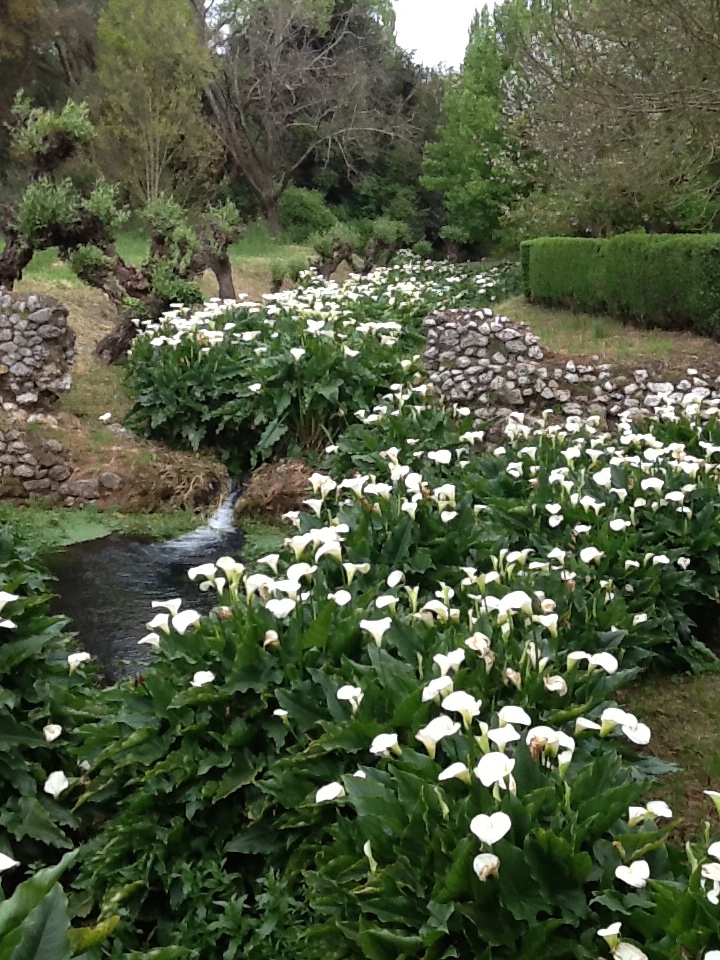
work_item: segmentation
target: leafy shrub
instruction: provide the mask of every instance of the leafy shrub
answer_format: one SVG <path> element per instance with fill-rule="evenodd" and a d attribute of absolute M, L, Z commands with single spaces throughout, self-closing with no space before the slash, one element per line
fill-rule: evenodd
<path fill-rule="evenodd" d="M 336 218 L 320 191 L 296 187 L 292 184 L 286 188 L 278 203 L 281 222 L 290 240 L 295 243 L 305 243 L 312 234 L 327 231 L 334 223 Z"/>
<path fill-rule="evenodd" d="M 607 240 L 564 238 L 543 238 L 526 242 L 522 249 L 527 260 L 526 285 L 532 300 L 550 305 L 569 306 L 593 312 L 607 311 L 616 316 L 646 326 L 677 329 L 691 329 L 701 334 L 720 338 L 720 237 L 716 235 L 650 235 L 638 233 L 621 235 Z"/>
<path fill-rule="evenodd" d="M 427 240 L 420 240 L 413 245 L 412 250 L 415 255 L 424 259 L 430 259 L 433 254 L 433 246 L 431 242 Z"/>

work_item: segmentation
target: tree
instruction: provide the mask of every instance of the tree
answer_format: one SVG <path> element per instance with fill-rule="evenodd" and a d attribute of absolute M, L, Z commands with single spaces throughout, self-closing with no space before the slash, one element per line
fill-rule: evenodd
<path fill-rule="evenodd" d="M 203 112 L 202 93 L 211 76 L 211 57 L 187 0 L 109 0 L 98 27 L 98 77 L 104 95 L 101 105 L 99 132 L 103 165 L 125 189 L 132 203 L 137 206 L 156 202 L 164 195 L 172 195 L 185 200 L 198 193 L 198 188 L 217 164 L 217 142 Z"/>
<path fill-rule="evenodd" d="M 94 69 L 97 19 L 102 0 L 0 0 L 0 180 L 7 175 L 10 153 L 10 138 L 7 124 L 11 121 L 11 108 L 17 91 L 22 87 L 41 103 L 51 105 L 64 101 L 71 89 L 77 88 Z"/>
<path fill-rule="evenodd" d="M 505 101 L 504 80 L 512 65 L 512 61 L 499 39 L 494 20 L 485 7 L 482 14 L 474 18 L 462 72 L 450 79 L 444 102 L 446 121 L 439 131 L 438 141 L 427 143 L 421 183 L 428 189 L 441 191 L 446 209 L 447 223 L 441 232 L 452 250 L 457 244 L 486 244 L 495 239 L 503 213 L 522 189 L 525 182 L 517 146 L 508 135 L 504 113 Z"/>
<path fill-rule="evenodd" d="M 601 235 L 641 228 L 655 231 L 708 229 L 718 222 L 720 183 L 720 128 L 716 78 L 720 69 L 720 36 L 717 29 L 718 3 L 714 0 L 679 3 L 672 0 L 536 0 L 523 32 L 517 75 L 513 79 L 514 129 L 543 161 L 537 191 L 514 212 L 513 219 L 532 233 L 549 232 Z"/>
<path fill-rule="evenodd" d="M 389 27 L 377 14 L 376 5 L 338 0 L 242 0 L 233 7 L 234 14 L 221 20 L 221 37 L 216 40 L 218 52 L 216 77 L 207 90 L 221 139 L 234 169 L 246 179 L 264 211 L 271 233 L 281 232 L 277 201 L 295 174 L 309 158 L 338 156 L 351 168 L 355 158 L 370 150 L 377 137 L 398 137 L 403 125 L 399 103 L 381 97 L 387 87 L 383 70 Z"/>
<path fill-rule="evenodd" d="M 98 356 L 110 363 L 124 355 L 137 330 L 134 317 L 156 318 L 173 302 L 202 302 L 202 297 L 194 279 L 206 269 L 215 271 L 221 297 L 235 297 L 228 251 L 229 244 L 239 236 L 241 227 L 236 209 L 230 204 L 208 209 L 197 224 L 191 225 L 182 209 L 175 201 L 162 199 L 147 207 L 145 213 L 151 236 L 150 256 L 140 268 L 123 260 L 115 250 L 116 231 L 126 216 L 118 204 L 115 187 L 100 179 L 90 192 L 82 192 L 69 177 L 62 177 L 64 165 L 91 143 L 94 133 L 87 106 L 69 101 L 60 112 L 37 108 L 20 96 L 13 107 L 16 120 L 12 138 L 18 156 L 26 160 L 30 179 L 18 205 L 5 209 L 0 222 L 6 245 L 0 255 L 0 285 L 11 289 L 37 250 L 55 247 L 82 280 L 102 291 L 116 307 L 121 318 L 117 328 L 97 345 Z"/>

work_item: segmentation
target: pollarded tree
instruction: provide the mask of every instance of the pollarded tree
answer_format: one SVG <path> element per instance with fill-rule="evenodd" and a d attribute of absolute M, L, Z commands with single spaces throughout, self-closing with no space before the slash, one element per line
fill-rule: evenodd
<path fill-rule="evenodd" d="M 126 216 L 117 203 L 116 189 L 101 179 L 89 193 L 84 193 L 62 174 L 63 165 L 91 142 L 94 133 L 86 105 L 69 101 L 63 109 L 56 112 L 34 107 L 19 95 L 13 109 L 16 119 L 12 140 L 17 154 L 29 168 L 29 183 L 19 203 L 3 212 L 0 225 L 6 244 L 0 256 L 0 287 L 11 289 L 38 250 L 55 247 L 82 280 L 102 291 L 117 308 L 120 320 L 115 330 L 98 344 L 97 354 L 108 363 L 123 357 L 137 330 L 133 318 L 156 317 L 174 301 L 191 303 L 203 300 L 195 279 L 208 268 L 217 276 L 220 295 L 231 299 L 235 295 L 228 252 L 229 244 L 240 235 L 241 226 L 236 209 L 230 204 L 208 209 L 197 224 L 192 225 L 177 202 L 162 199 L 147 208 L 146 217 L 152 238 L 148 261 L 139 267 L 125 261 L 115 250 L 116 232 Z"/>

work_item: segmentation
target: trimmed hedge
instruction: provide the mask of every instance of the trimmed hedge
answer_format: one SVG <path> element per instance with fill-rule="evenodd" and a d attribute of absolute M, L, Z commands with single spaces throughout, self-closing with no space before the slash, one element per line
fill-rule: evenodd
<path fill-rule="evenodd" d="M 720 234 L 692 235 L 651 235 L 636 233 L 622 235 L 606 240 L 575 238 L 540 238 L 522 243 L 521 258 L 526 296 L 532 301 L 552 306 L 563 306 L 595 313 L 605 312 L 639 325 L 665 329 L 690 329 L 697 333 L 720 339 Z"/>

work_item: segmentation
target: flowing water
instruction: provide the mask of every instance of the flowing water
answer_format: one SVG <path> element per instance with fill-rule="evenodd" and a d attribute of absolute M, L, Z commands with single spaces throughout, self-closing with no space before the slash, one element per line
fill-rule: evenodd
<path fill-rule="evenodd" d="M 96 657 L 108 677 L 131 673 L 151 659 L 151 648 L 137 643 L 148 631 L 145 624 L 159 611 L 151 609 L 151 601 L 182 597 L 184 607 L 206 612 L 213 604 L 214 594 L 200 592 L 197 585 L 188 579 L 187 571 L 190 567 L 215 560 L 224 555 L 239 556 L 243 537 L 233 526 L 233 507 L 238 493 L 231 494 L 203 527 L 170 541 L 156 542 L 115 534 L 96 540 L 75 544 L 43 559 L 56 581 L 52 587 L 57 595 L 53 603 L 53 613 L 68 616 L 72 622 L 69 629 L 77 633 L 80 649 L 88 650 Z"/>

